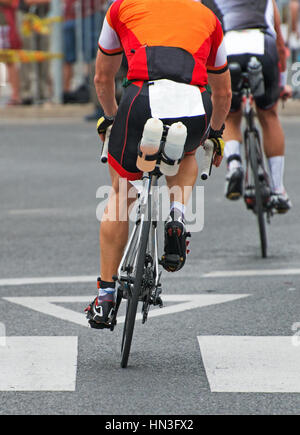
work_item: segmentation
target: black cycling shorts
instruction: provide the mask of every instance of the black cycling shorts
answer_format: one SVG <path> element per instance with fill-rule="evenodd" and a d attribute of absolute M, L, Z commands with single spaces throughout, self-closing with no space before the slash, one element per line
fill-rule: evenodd
<path fill-rule="evenodd" d="M 258 58 L 262 64 L 265 84 L 265 93 L 262 97 L 255 98 L 255 102 L 260 109 L 267 110 L 273 107 L 278 101 L 280 94 L 280 90 L 279 83 L 280 79 L 279 68 L 279 61 L 275 38 L 265 33 L 265 51 L 264 55 L 248 54 L 249 53 L 228 56 L 228 63 L 235 62 L 239 63 L 243 72 L 247 72 L 247 65 L 251 57 L 254 56 Z M 235 112 L 241 109 L 241 95 L 235 95 L 232 96 L 231 112 Z M 234 89 L 234 84 L 233 86 L 232 91 L 237 93 L 238 89 Z"/>
<path fill-rule="evenodd" d="M 136 180 L 141 178 L 142 174 L 136 166 L 138 145 L 142 137 L 144 126 L 147 120 L 152 117 L 149 100 L 149 86 L 148 82 L 134 82 L 127 87 L 121 100 L 114 124 L 113 124 L 108 147 L 108 162 L 117 172 L 120 176 L 129 180 Z M 179 118 L 162 119 L 163 123 L 167 125 L 180 121 L 186 125 L 188 134 L 185 145 L 185 152 L 190 153 L 197 149 L 206 138 L 206 134 L 208 129 L 212 112 L 212 105 L 210 95 L 204 87 L 201 91 L 205 115 Z"/>

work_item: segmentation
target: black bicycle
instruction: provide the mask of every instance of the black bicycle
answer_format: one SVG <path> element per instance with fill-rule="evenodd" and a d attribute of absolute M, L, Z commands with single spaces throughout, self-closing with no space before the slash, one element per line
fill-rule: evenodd
<path fill-rule="evenodd" d="M 266 170 L 260 136 L 259 132 L 255 124 L 255 114 L 253 104 L 253 97 L 256 96 L 257 89 L 260 88 L 259 95 L 264 91 L 263 76 L 253 79 L 250 72 L 242 72 L 241 67 L 238 63 L 230 63 L 229 67 L 231 73 L 232 81 L 237 80 L 233 87 L 237 90 L 237 94 L 242 95 L 243 107 L 243 114 L 246 125 L 244 132 L 245 159 L 246 163 L 244 186 L 244 198 L 247 208 L 253 211 L 257 217 L 261 249 L 261 254 L 263 258 L 267 258 L 267 239 L 266 222 L 270 224 L 270 219 L 273 214 L 273 210 L 271 202 L 271 189 L 269 176 Z"/>
<path fill-rule="evenodd" d="M 110 327 L 112 331 L 117 323 L 117 315 L 122 300 L 126 300 L 126 312 L 121 347 L 121 367 L 126 369 L 128 362 L 139 301 L 142 305 L 142 324 L 147 321 L 149 311 L 151 306 L 164 306 L 160 295 L 162 294 L 160 266 L 163 260 L 159 259 L 158 246 L 159 195 L 158 188 L 158 181 L 162 174 L 159 167 L 161 155 L 160 151 L 155 168 L 152 172 L 145 172 L 142 179 L 143 186 L 137 197 L 136 217 L 134 225 L 123 254 L 117 273 L 113 278 L 117 284 L 117 292 L 116 305 L 110 320 Z M 202 180 L 206 180 L 211 173 L 214 145 L 212 141 L 208 140 L 203 144 L 203 149 L 200 173 Z M 107 145 L 110 132 L 108 131 L 101 158 L 102 163 L 107 161 Z M 164 126 L 164 132 L 159 150 L 163 149 L 167 134 L 168 126 Z"/>

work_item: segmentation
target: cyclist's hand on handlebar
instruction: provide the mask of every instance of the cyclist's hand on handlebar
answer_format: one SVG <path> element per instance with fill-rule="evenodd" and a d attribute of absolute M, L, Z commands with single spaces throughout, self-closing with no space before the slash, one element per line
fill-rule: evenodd
<path fill-rule="evenodd" d="M 98 120 L 97 125 L 97 131 L 102 141 L 104 142 L 105 138 L 105 134 L 108 127 L 109 127 L 113 124 L 115 117 L 109 117 L 105 115 Z"/>
<path fill-rule="evenodd" d="M 224 124 L 220 130 L 213 130 L 211 127 L 210 132 L 208 138 L 209 139 L 214 143 L 214 148 L 213 163 L 216 167 L 220 166 L 223 159 L 225 144 L 222 138 L 223 131 L 224 131 L 225 126 Z"/>
<path fill-rule="evenodd" d="M 293 96 L 293 90 L 291 86 L 289 85 L 285 85 L 281 90 L 280 95 L 280 99 L 285 102 L 287 100 Z"/>

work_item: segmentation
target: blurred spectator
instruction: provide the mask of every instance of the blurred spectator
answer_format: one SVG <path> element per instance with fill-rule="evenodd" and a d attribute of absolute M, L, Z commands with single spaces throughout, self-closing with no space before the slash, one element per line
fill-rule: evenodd
<path fill-rule="evenodd" d="M 52 88 L 50 74 L 50 62 L 48 61 L 37 63 L 21 64 L 21 88 L 22 104 L 32 104 L 34 100 L 38 103 L 40 103 L 51 99 L 52 93 Z M 26 13 L 31 13 L 42 19 L 46 17 L 49 13 L 51 0 L 20 0 L 20 4 L 19 8 L 23 13 L 21 19 L 24 19 Z M 22 36 L 23 45 L 23 49 L 30 50 L 49 51 L 50 43 L 50 36 L 47 34 L 43 34 L 35 32 L 28 36 Z"/>
<path fill-rule="evenodd" d="M 300 61 L 299 55 L 300 53 L 300 12 L 299 14 L 300 8 L 300 0 L 290 0 L 290 5 L 289 3 L 290 8 L 291 24 L 290 47 L 290 48 L 292 52 L 292 62 L 299 61 Z"/>
<path fill-rule="evenodd" d="M 64 39 L 64 103 L 75 102 L 83 103 L 91 100 L 91 94 L 90 77 L 98 47 L 97 43 L 99 34 L 102 26 L 104 16 L 103 11 L 106 0 L 64 0 L 64 19 L 65 19 L 63 31 Z M 82 36 L 82 49 L 84 65 L 84 75 L 83 82 L 78 89 L 72 92 L 72 82 L 74 74 L 74 63 L 78 61 L 77 54 L 79 50 L 78 43 L 78 31 Z"/>
<path fill-rule="evenodd" d="M 64 0 L 64 23 L 63 28 L 64 50 L 64 92 L 71 92 L 71 84 L 73 76 L 73 66 L 76 61 L 76 24 L 75 20 L 76 16 L 75 6 L 76 0 Z"/>
<path fill-rule="evenodd" d="M 18 7 L 19 0 L 0 0 L 0 49 L 21 49 L 21 41 L 18 33 L 16 19 L 16 11 Z M 10 84 L 12 92 L 8 105 L 17 105 L 21 103 L 20 94 L 19 71 L 18 64 L 11 62 L 13 63 L 7 63 L 8 76 L 8 80 Z"/>

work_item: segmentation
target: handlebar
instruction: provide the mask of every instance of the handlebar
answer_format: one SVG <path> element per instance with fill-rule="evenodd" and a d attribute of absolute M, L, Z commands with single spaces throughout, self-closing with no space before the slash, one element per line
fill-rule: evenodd
<path fill-rule="evenodd" d="M 211 173 L 212 165 L 213 162 L 214 144 L 211 140 L 206 140 L 203 146 L 204 151 L 204 155 L 201 161 L 200 172 L 200 176 L 203 181 L 207 180 Z"/>
<path fill-rule="evenodd" d="M 107 128 L 105 136 L 105 140 L 102 147 L 101 160 L 102 163 L 107 163 L 108 159 L 108 145 L 111 132 L 111 126 Z"/>

